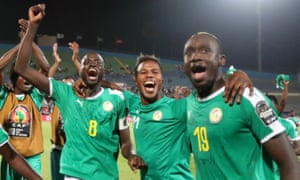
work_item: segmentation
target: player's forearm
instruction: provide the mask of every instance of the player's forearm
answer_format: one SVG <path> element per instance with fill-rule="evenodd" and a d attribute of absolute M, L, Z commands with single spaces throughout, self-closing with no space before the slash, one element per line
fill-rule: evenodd
<path fill-rule="evenodd" d="M 32 44 L 37 31 L 39 25 L 36 23 L 32 23 L 30 22 L 26 33 L 20 45 L 19 50 L 19 51 L 15 67 L 16 72 L 22 75 L 26 70 L 28 67 L 29 62 L 32 54 Z"/>
<path fill-rule="evenodd" d="M 43 72 L 47 72 L 49 71 L 49 67 L 50 67 L 49 63 L 46 57 L 38 45 L 34 42 L 33 41 L 32 48 L 34 50 L 32 50 L 35 57 L 36 57 L 37 63 L 42 70 Z"/>

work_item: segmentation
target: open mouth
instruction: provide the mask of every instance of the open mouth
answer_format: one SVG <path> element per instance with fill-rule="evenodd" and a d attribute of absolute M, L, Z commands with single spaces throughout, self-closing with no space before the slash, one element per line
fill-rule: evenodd
<path fill-rule="evenodd" d="M 90 68 L 87 73 L 90 80 L 96 80 L 97 78 L 97 73 L 96 69 L 92 68 Z"/>
<path fill-rule="evenodd" d="M 146 81 L 145 83 L 144 81 L 144 86 L 147 92 L 148 91 L 152 91 L 150 92 L 154 91 L 155 86 L 155 82 L 153 81 Z"/>
<path fill-rule="evenodd" d="M 191 67 L 191 71 L 193 79 L 198 81 L 199 79 L 199 81 L 203 79 L 204 77 L 205 79 L 205 75 L 206 67 L 198 64 L 199 65 L 195 65 Z"/>
<path fill-rule="evenodd" d="M 28 82 L 26 81 L 25 80 L 24 85 L 26 88 L 31 88 L 32 85 Z"/>
<path fill-rule="evenodd" d="M 191 72 L 194 73 L 201 73 L 206 71 L 206 67 L 197 65 L 196 66 L 192 66 L 191 68 Z"/>

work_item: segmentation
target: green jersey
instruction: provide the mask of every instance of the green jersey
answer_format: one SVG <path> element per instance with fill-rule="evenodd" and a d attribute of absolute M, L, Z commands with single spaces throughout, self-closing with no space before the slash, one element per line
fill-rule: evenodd
<path fill-rule="evenodd" d="M 136 146 L 137 155 L 143 158 L 147 165 L 147 169 L 141 169 L 141 179 L 154 179 L 185 180 L 194 179 L 189 168 L 189 151 L 186 139 L 186 122 L 187 118 L 186 107 L 186 99 L 175 100 L 164 96 L 163 98 L 152 104 L 142 105 L 139 97 L 132 93 L 124 91 L 126 101 L 126 105 L 128 108 L 133 119 L 133 123 L 134 135 Z"/>
<path fill-rule="evenodd" d="M 62 82 L 50 79 L 51 96 L 60 110 L 64 119 L 64 129 L 66 136 L 66 142 L 62 151 L 61 160 L 61 167 L 60 172 L 65 175 L 82 179 L 118 179 L 117 157 L 119 152 L 119 131 L 128 128 L 125 118 L 125 108 L 124 97 L 120 91 L 102 88 L 100 92 L 94 96 L 83 99 L 75 95 L 72 89 L 72 87 Z"/>
<path fill-rule="evenodd" d="M 7 133 L 3 130 L 2 126 L 0 124 L 0 147 L 4 145 L 4 144 L 8 142 L 8 137 Z"/>
<path fill-rule="evenodd" d="M 273 137 L 281 133 L 285 130 L 278 120 L 278 118 L 270 106 L 265 100 L 263 95 L 256 88 L 253 96 L 249 96 L 249 89 L 244 92 L 242 104 L 231 106 L 224 102 L 223 95 L 224 91 L 224 87 L 206 98 L 200 99 L 194 91 L 188 98 L 188 121 L 187 130 L 195 160 L 196 166 L 196 178 L 205 180 L 216 179 L 241 179 L 245 180 L 266 179 L 263 168 L 264 164 L 262 152 L 262 145 Z"/>
<path fill-rule="evenodd" d="M 299 138 L 295 124 L 289 120 L 283 118 L 278 111 L 271 100 L 266 96 L 265 95 L 267 101 L 273 109 L 277 116 L 279 116 L 279 122 L 284 126 L 286 135 L 287 135 L 291 143 L 291 145 L 294 141 L 298 141 L 300 137 Z M 279 168 L 276 163 L 277 162 L 273 161 L 264 151 L 264 155 L 265 167 L 264 165 L 265 170 L 265 174 L 266 174 L 270 177 L 267 179 L 278 180 L 280 179 L 280 173 Z"/>

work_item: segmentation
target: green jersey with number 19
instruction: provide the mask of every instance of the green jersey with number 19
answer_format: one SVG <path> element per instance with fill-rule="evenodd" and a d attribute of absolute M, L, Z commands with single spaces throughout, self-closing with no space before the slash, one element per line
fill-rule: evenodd
<path fill-rule="evenodd" d="M 82 99 L 75 95 L 72 89 L 72 87 L 62 82 L 51 79 L 50 87 L 51 91 L 50 94 L 59 108 L 64 119 L 64 129 L 66 136 L 66 143 L 62 151 L 61 160 L 61 168 L 60 172 L 68 176 L 75 177 L 81 179 L 118 179 L 117 157 L 119 152 L 119 131 L 129 127 L 125 119 L 125 109 L 124 96 L 120 91 L 103 88 L 95 96 Z"/>
<path fill-rule="evenodd" d="M 192 150 L 194 155 L 196 166 L 196 176 L 197 180 L 223 179 L 264 180 L 266 176 L 263 170 L 264 162 L 262 152 L 262 143 L 264 143 L 285 130 L 283 126 L 279 123 L 278 118 L 270 106 L 265 100 L 263 95 L 255 88 L 253 96 L 249 96 L 249 89 L 246 89 L 244 93 L 242 103 L 231 106 L 223 100 L 224 87 L 206 98 L 200 99 L 194 91 L 188 98 L 188 135 L 191 142 Z"/>

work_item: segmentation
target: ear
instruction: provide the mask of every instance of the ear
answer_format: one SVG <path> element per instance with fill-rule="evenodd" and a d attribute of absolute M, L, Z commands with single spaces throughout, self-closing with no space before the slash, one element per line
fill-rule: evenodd
<path fill-rule="evenodd" d="M 224 54 L 220 54 L 222 55 L 219 55 L 219 58 L 218 65 L 222 67 L 223 66 L 225 66 L 226 62 L 226 56 Z"/>

